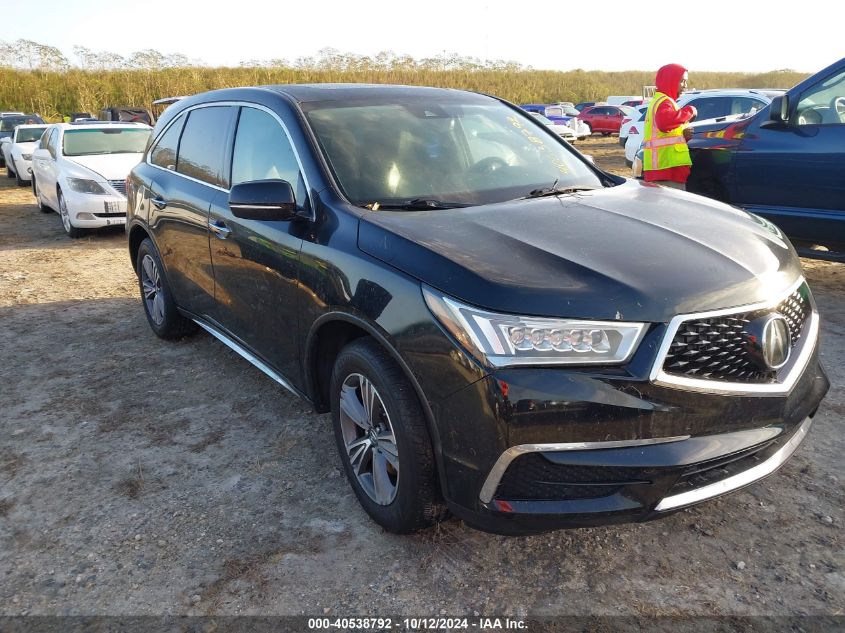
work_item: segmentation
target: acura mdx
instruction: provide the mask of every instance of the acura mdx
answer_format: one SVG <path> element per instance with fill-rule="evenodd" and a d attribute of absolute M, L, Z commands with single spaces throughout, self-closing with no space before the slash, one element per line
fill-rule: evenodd
<path fill-rule="evenodd" d="M 655 518 L 752 483 L 775 471 L 800 445 L 829 386 L 818 359 L 819 316 L 795 251 L 771 223 L 720 202 L 605 173 L 527 113 L 506 102 L 480 93 L 417 87 L 350 85 L 286 85 L 218 90 L 181 99 L 161 115 L 143 158 L 127 178 L 129 248 L 149 326 L 160 338 L 178 338 L 202 328 L 288 389 L 331 416 L 336 443 L 350 484 L 367 514 L 389 531 L 404 533 L 430 525 L 450 511 L 477 528 L 509 534 Z"/>

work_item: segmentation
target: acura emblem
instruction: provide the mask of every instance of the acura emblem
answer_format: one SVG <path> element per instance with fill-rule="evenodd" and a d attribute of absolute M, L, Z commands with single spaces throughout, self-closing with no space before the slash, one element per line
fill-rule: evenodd
<path fill-rule="evenodd" d="M 748 324 L 747 329 L 747 337 L 749 344 L 749 351 L 762 370 L 777 370 L 784 366 L 788 361 L 791 349 L 791 342 L 787 320 L 779 314 L 771 314 L 760 318 Z"/>

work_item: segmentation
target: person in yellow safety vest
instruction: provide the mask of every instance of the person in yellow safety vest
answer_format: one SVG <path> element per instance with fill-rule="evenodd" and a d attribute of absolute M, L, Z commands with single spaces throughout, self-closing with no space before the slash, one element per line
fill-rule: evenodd
<path fill-rule="evenodd" d="M 696 109 L 690 105 L 680 108 L 676 101 L 688 84 L 688 70 L 682 66 L 677 64 L 668 64 L 658 69 L 655 81 L 656 91 L 649 104 L 646 114 L 642 147 L 643 153 L 642 164 L 643 180 L 685 190 L 692 163 L 686 141 L 688 140 L 688 122 L 697 115 Z"/>

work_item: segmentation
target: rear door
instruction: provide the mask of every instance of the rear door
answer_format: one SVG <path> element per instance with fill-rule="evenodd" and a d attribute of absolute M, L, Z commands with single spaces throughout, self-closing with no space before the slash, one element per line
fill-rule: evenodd
<path fill-rule="evenodd" d="M 46 149 L 49 155 L 39 159 L 38 186 L 40 192 L 45 201 L 54 209 L 58 209 L 57 200 L 57 164 L 59 149 L 60 132 L 58 128 L 53 128 L 47 138 Z"/>
<path fill-rule="evenodd" d="M 300 387 L 298 324 L 298 270 L 303 233 L 309 225 L 302 220 L 262 221 L 234 217 L 228 205 L 228 195 L 221 191 L 213 201 L 209 220 L 212 231 L 210 244 L 216 284 L 214 320 L 260 357 Z M 281 118 L 270 111 L 256 106 L 243 106 L 240 110 L 231 161 L 231 185 L 257 180 L 278 179 L 288 181 L 294 190 L 299 210 L 308 214 L 310 203 L 298 158 Z"/>
<path fill-rule="evenodd" d="M 793 239 L 812 242 L 824 237 L 823 243 L 834 242 L 845 246 L 845 66 L 839 66 L 802 89 L 790 91 L 788 95 L 790 115 L 787 125 L 767 125 L 768 109 L 760 113 L 749 127 L 735 156 L 735 186 L 732 198 L 735 203 L 766 216 L 777 224 Z"/>
<path fill-rule="evenodd" d="M 177 118 L 162 134 L 150 154 L 150 164 L 156 167 L 156 174 L 150 181 L 150 224 L 177 303 L 183 308 L 197 315 L 206 316 L 212 312 L 214 297 L 214 278 L 209 249 L 209 234 L 208 219 L 211 202 L 220 193 L 226 191 L 227 168 L 225 159 L 227 155 L 237 108 L 229 105 L 210 105 L 195 108 Z"/>

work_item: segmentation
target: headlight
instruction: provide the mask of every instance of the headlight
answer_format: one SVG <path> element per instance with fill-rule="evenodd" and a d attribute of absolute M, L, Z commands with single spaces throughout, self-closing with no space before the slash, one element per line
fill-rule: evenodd
<path fill-rule="evenodd" d="M 95 180 L 84 179 L 68 178 L 67 181 L 70 188 L 74 191 L 79 193 L 97 195 L 107 195 L 107 193 Z"/>
<path fill-rule="evenodd" d="M 495 367 L 519 365 L 573 365 L 596 364 L 608 365 L 625 363 L 631 357 L 646 329 L 645 323 L 591 321 L 585 320 L 530 317 L 493 313 L 463 304 L 449 297 L 443 296 L 424 286 L 423 293 L 427 305 L 438 320 L 464 348 L 479 360 Z"/>
<path fill-rule="evenodd" d="M 32 154 L 28 154 L 23 153 L 22 152 L 21 157 L 23 160 L 31 160 L 32 156 Z"/>

